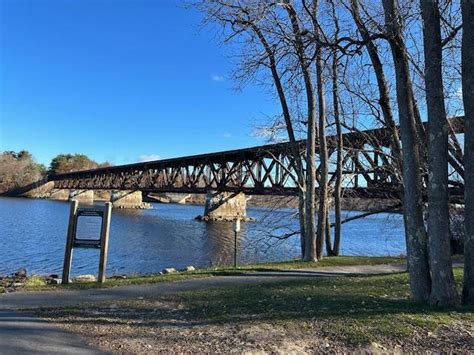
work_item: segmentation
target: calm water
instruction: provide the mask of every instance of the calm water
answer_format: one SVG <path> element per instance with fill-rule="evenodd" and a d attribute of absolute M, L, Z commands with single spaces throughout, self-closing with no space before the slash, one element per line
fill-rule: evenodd
<path fill-rule="evenodd" d="M 148 273 L 161 271 L 165 267 L 181 268 L 189 265 L 202 266 L 229 264 L 233 262 L 233 235 L 231 223 L 206 223 L 195 221 L 194 217 L 203 213 L 203 206 L 164 204 L 153 204 L 153 210 L 114 210 L 112 216 L 108 265 L 108 274 Z M 0 274 L 9 274 L 25 266 L 30 273 L 46 274 L 61 273 L 69 208 L 68 202 L 1 197 L 0 202 Z M 299 237 L 292 237 L 284 240 L 272 239 L 271 235 L 283 235 L 297 226 L 293 208 L 270 213 L 266 208 L 248 208 L 248 216 L 256 218 L 259 222 L 243 223 L 239 239 L 239 262 L 245 263 L 295 258 L 299 256 Z M 343 225 L 342 255 L 394 255 L 405 254 L 402 219 L 400 215 L 381 214 L 352 222 Z M 87 249 L 74 249 L 72 275 L 97 272 L 99 251 Z M 100 219 L 81 217 L 78 226 L 78 237 L 90 237 L 98 234 Z M 357 212 L 345 212 L 345 218 Z"/>

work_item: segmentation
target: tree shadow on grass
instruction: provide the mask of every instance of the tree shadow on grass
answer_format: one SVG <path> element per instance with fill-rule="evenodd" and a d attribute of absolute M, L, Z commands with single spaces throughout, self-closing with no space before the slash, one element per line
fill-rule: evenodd
<path fill-rule="evenodd" d="M 380 318 L 395 319 L 400 315 L 415 323 L 423 323 L 423 317 L 431 317 L 427 322 L 439 320 L 440 322 L 468 314 L 472 315 L 474 307 L 462 307 L 438 308 L 416 303 L 408 299 L 407 275 L 392 275 L 386 276 L 292 280 L 268 284 L 199 290 L 182 292 L 177 295 L 160 298 L 165 306 L 156 305 L 156 300 L 141 300 L 116 302 L 116 307 L 111 308 L 107 305 L 94 305 L 90 307 L 70 308 L 50 310 L 44 309 L 41 314 L 70 316 L 68 322 L 75 317 L 80 317 L 82 321 L 88 321 L 101 323 L 103 318 L 113 318 L 114 323 L 140 319 L 140 326 L 156 326 L 172 320 L 174 325 L 176 320 L 194 324 L 209 324 L 226 322 L 243 323 L 257 320 L 268 322 L 283 322 L 304 320 L 349 319 L 358 322 L 376 320 Z"/>

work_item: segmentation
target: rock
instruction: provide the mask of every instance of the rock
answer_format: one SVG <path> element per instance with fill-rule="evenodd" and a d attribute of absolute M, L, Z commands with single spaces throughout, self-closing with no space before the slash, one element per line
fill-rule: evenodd
<path fill-rule="evenodd" d="M 178 273 L 176 272 L 178 271 L 174 268 L 166 268 L 161 272 L 164 274 Z"/>
<path fill-rule="evenodd" d="M 21 269 L 14 273 L 14 277 L 17 278 L 26 278 L 27 276 L 27 270 L 24 268 Z"/>
<path fill-rule="evenodd" d="M 190 272 L 195 271 L 196 269 L 194 266 L 190 265 L 191 266 L 187 266 L 185 269 L 185 271 Z"/>
<path fill-rule="evenodd" d="M 17 282 L 13 282 L 11 286 L 15 288 L 18 288 L 23 286 L 24 284 L 25 283 Z"/>
<path fill-rule="evenodd" d="M 94 275 L 90 274 L 86 274 L 84 275 L 80 275 L 72 279 L 73 282 L 95 282 L 97 281 L 97 277 Z"/>
<path fill-rule="evenodd" d="M 62 283 L 62 280 L 58 278 L 52 278 L 48 280 L 48 284 L 54 285 L 58 285 Z"/>

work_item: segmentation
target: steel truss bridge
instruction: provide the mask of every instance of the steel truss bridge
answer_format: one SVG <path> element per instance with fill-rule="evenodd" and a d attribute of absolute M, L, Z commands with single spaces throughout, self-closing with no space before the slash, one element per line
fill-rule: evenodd
<path fill-rule="evenodd" d="M 292 146 L 287 142 L 242 149 L 147 162 L 52 175 L 48 176 L 48 181 L 54 181 L 54 187 L 59 189 L 110 190 L 139 190 L 145 192 L 164 192 L 205 193 L 209 191 L 238 192 L 254 195 L 297 195 L 297 178 L 292 152 L 296 151 L 303 156 L 306 154 L 306 144 L 303 140 Z M 391 152 L 391 133 L 385 128 L 343 133 L 343 194 L 348 197 L 375 198 L 400 198 L 401 190 L 400 175 Z M 458 117 L 449 119 L 451 129 L 449 144 L 449 186 L 451 197 L 455 200 L 462 200 L 464 175 L 462 151 L 456 135 L 463 133 L 463 118 Z M 330 186 L 334 185 L 336 174 L 336 136 L 328 136 L 329 176 Z"/>

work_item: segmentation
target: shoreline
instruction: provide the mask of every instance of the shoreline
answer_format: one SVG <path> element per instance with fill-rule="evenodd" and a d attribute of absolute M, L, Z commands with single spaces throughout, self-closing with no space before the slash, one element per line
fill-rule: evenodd
<path fill-rule="evenodd" d="M 252 263 L 239 265 L 236 269 L 230 266 L 199 268 L 189 266 L 183 269 L 177 269 L 169 267 L 155 273 L 138 273 L 115 275 L 108 276 L 104 284 L 95 283 L 95 275 L 89 274 L 76 276 L 77 281 L 61 286 L 60 274 L 40 275 L 28 275 L 27 269 L 20 269 L 9 276 L 0 276 L 0 294 L 21 291 L 35 291 L 42 290 L 96 288 L 113 287 L 123 285 L 143 284 L 190 279 L 221 275 L 237 275 L 243 272 L 279 271 L 284 270 L 297 270 L 309 268 L 339 267 L 365 265 L 404 264 L 406 258 L 390 256 L 385 257 L 371 256 L 330 256 L 318 262 L 305 262 L 297 259 L 274 262 Z"/>

